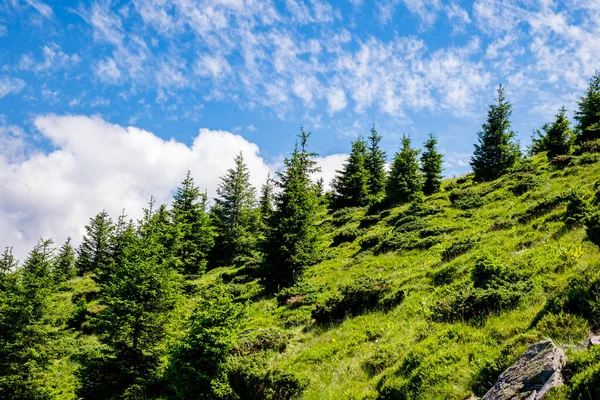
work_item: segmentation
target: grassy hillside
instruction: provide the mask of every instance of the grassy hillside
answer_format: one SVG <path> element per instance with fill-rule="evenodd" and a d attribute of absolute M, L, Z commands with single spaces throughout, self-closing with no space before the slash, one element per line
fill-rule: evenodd
<path fill-rule="evenodd" d="M 600 312 L 600 249 L 586 238 L 586 230 L 581 220 L 581 199 L 592 203 L 600 177 L 600 155 L 564 156 L 560 165 L 550 164 L 543 154 L 521 163 L 508 175 L 491 183 L 475 184 L 469 176 L 445 181 L 442 192 L 426 198 L 424 205 L 409 205 L 379 211 L 366 208 L 344 209 L 331 214 L 324 211 L 320 222 L 327 259 L 308 269 L 302 283 L 275 295 L 263 295 L 260 283 L 248 269 L 218 268 L 185 285 L 188 298 L 170 330 L 173 344 L 181 333 L 184 317 L 192 308 L 202 287 L 221 280 L 245 307 L 245 316 L 239 329 L 238 344 L 230 356 L 231 378 L 240 390 L 264 390 L 256 398 L 285 398 L 296 392 L 303 399 L 463 399 L 474 393 L 481 396 L 528 345 L 547 335 L 562 345 L 575 345 L 586 339 L 590 331 L 597 329 Z M 87 277 L 69 281 L 53 303 L 64 327 L 72 326 L 63 359 L 51 369 L 63 398 L 72 398 L 77 353 L 96 345 L 92 329 L 86 329 L 85 315 L 96 313 L 93 282 Z M 572 393 L 594 387 L 593 379 L 600 380 L 600 352 L 575 349 L 569 351 Z M 565 391 L 553 394 L 557 399 L 566 396 Z"/>

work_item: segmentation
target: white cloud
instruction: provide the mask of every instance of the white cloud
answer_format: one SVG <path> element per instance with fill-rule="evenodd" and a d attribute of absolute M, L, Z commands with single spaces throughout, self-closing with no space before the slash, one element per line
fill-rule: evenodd
<path fill-rule="evenodd" d="M 117 83 L 122 76 L 121 72 L 117 66 L 115 60 L 112 58 L 107 58 L 109 59 L 101 60 L 96 66 L 94 72 L 102 81 L 112 83 Z"/>
<path fill-rule="evenodd" d="M 61 69 L 67 69 L 79 63 L 81 60 L 77 54 L 69 55 L 62 51 L 61 47 L 55 43 L 50 43 L 42 47 L 43 59 L 42 61 L 38 62 L 29 54 L 22 54 L 18 67 L 24 70 L 28 70 L 37 74 L 45 74 L 57 71 Z"/>
<path fill-rule="evenodd" d="M 330 112 L 333 113 L 343 110 L 347 105 L 345 93 L 342 89 L 338 88 L 334 88 L 329 91 L 327 98 L 328 103 Z"/>
<path fill-rule="evenodd" d="M 108 99 L 101 97 L 98 96 L 92 101 L 90 105 L 92 108 L 100 106 L 101 107 L 105 107 L 111 104 L 111 101 Z"/>
<path fill-rule="evenodd" d="M 230 73 L 231 72 L 231 68 L 227 60 L 223 56 L 219 55 L 212 56 L 207 54 L 203 54 L 196 62 L 195 65 L 195 71 L 198 75 L 202 77 L 206 77 L 219 78 Z"/>
<path fill-rule="evenodd" d="M 4 77 L 0 77 L 0 99 L 10 94 L 14 94 L 18 93 L 25 88 L 26 84 L 22 79 L 16 78 Z"/>
<path fill-rule="evenodd" d="M 189 169 L 200 187 L 213 197 L 221 175 L 231 166 L 234 158 L 241 150 L 252 173 L 252 184 L 258 188 L 265 179 L 270 168 L 260 155 L 258 146 L 231 132 L 200 129 L 191 146 L 172 140 L 164 140 L 145 130 L 111 124 L 98 117 L 45 115 L 35 118 L 35 125 L 44 138 L 50 141 L 56 150 L 47 153 L 25 153 L 21 132 L 13 126 L 0 129 L 0 143 L 11 146 L 0 146 L 0 224 L 3 228 L 0 233 L 0 244 L 14 245 L 17 254 L 22 257 L 40 237 L 51 237 L 60 243 L 69 235 L 78 243 L 89 218 L 104 208 L 113 216 L 118 215 L 124 206 L 130 218 L 139 218 L 142 208 L 153 194 L 159 203 L 170 202 L 171 194 Z"/>
<path fill-rule="evenodd" d="M 252 124 L 251 124 L 247 126 L 247 130 L 251 132 L 255 132 L 257 131 L 256 127 Z"/>
<path fill-rule="evenodd" d="M 0 25 L 0 37 L 2 37 L 6 35 L 7 33 L 7 27 L 1 24 Z"/>
<path fill-rule="evenodd" d="M 322 177 L 324 182 L 324 186 L 325 190 L 330 190 L 332 181 L 336 174 L 336 170 L 341 170 L 348 157 L 348 154 L 334 154 L 324 157 L 316 157 L 317 165 L 321 168 L 321 172 L 315 173 L 315 178 Z"/>
<path fill-rule="evenodd" d="M 47 18 L 52 18 L 53 16 L 53 11 L 51 7 L 44 3 L 38 0 L 25 0 L 26 4 L 27 3 L 34 8 L 42 15 Z"/>

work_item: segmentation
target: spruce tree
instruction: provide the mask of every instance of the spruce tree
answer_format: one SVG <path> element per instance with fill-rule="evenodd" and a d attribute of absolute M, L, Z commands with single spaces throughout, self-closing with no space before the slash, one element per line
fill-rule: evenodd
<path fill-rule="evenodd" d="M 365 165 L 369 175 L 368 184 L 369 194 L 375 198 L 379 198 L 384 194 L 385 190 L 386 173 L 385 169 L 386 161 L 386 153 L 380 148 L 379 144 L 382 138 L 375 129 L 375 125 L 373 125 L 368 138 L 368 146 Z"/>
<path fill-rule="evenodd" d="M 333 190 L 332 208 L 337 209 L 345 207 L 359 207 L 367 204 L 369 193 L 368 189 L 369 179 L 369 174 L 365 166 L 366 150 L 366 142 L 360 138 L 353 142 L 351 152 L 342 170 L 336 171 L 337 175 L 332 184 Z"/>
<path fill-rule="evenodd" d="M 152 218 L 147 222 L 141 224 L 135 232 L 135 242 L 128 242 L 126 250 L 107 281 L 101 283 L 100 304 L 103 308 L 97 317 L 100 333 L 99 338 L 103 345 L 99 350 L 87 354 L 83 360 L 79 375 L 81 386 L 77 392 L 82 398 L 91 399 L 151 398 L 157 395 L 153 390 L 160 378 L 161 358 L 165 356 L 166 326 L 179 299 L 180 277 L 172 267 L 161 261 L 161 247 L 156 229 L 147 225 L 152 223 Z"/>
<path fill-rule="evenodd" d="M 227 382 L 226 365 L 228 354 L 235 344 L 235 332 L 241 316 L 241 306 L 233 301 L 232 296 L 225 286 L 218 283 L 202 294 L 199 301 L 188 322 L 189 328 L 188 332 L 180 344 L 176 346 L 167 369 L 166 378 L 178 398 L 183 399 L 201 398 L 206 399 L 234 398 Z"/>
<path fill-rule="evenodd" d="M 276 197 L 276 208 L 271 219 L 265 245 L 265 257 L 263 273 L 266 286 L 272 290 L 291 285 L 299 279 L 305 268 L 318 260 L 318 237 L 315 222 L 318 205 L 315 186 L 310 178 L 311 174 L 318 171 L 314 158 L 316 154 L 308 150 L 308 139 L 310 135 L 302 129 L 299 136 L 300 143 L 296 145 L 290 157 L 284 160 L 284 169 L 278 176 L 276 184 L 281 190 Z"/>
<path fill-rule="evenodd" d="M 273 213 L 273 203 L 274 199 L 273 186 L 273 180 L 269 171 L 267 178 L 265 182 L 261 188 L 261 193 L 259 201 L 259 208 L 263 227 L 267 225 L 269 220 Z"/>
<path fill-rule="evenodd" d="M 408 202 L 412 200 L 412 196 L 422 191 L 422 178 L 418 162 L 419 150 L 411 148 L 411 141 L 409 136 L 403 135 L 401 150 L 395 154 L 392 164 L 386 187 L 386 201 L 390 204 L 400 204 Z"/>
<path fill-rule="evenodd" d="M 487 122 L 482 125 L 482 130 L 478 134 L 478 144 L 474 144 L 475 150 L 470 163 L 475 175 L 475 179 L 481 181 L 487 181 L 496 179 L 503 175 L 517 160 L 520 156 L 520 152 L 518 143 L 514 142 L 515 134 L 511 129 L 510 118 L 512 111 L 512 106 L 506 99 L 504 88 L 500 85 L 497 91 L 497 103 L 489 106 L 488 113 Z"/>
<path fill-rule="evenodd" d="M 572 131 L 570 127 L 570 123 L 566 114 L 566 109 L 562 107 L 553 122 L 544 124 L 541 130 L 537 130 L 536 133 L 532 139 L 532 143 L 530 151 L 531 155 L 546 151 L 548 158 L 552 158 L 558 155 L 568 154 L 570 151 L 570 147 L 572 139 Z"/>
<path fill-rule="evenodd" d="M 66 241 L 60 249 L 57 256 L 52 270 L 53 278 L 56 283 L 62 283 L 76 276 L 77 272 L 75 265 L 75 261 L 76 257 L 75 252 L 71 244 L 71 239 L 69 236 Z"/>
<path fill-rule="evenodd" d="M 0 257 L 0 274 L 6 274 L 10 272 L 15 270 L 18 266 L 18 260 L 16 260 L 13 254 L 13 248 L 9 246 L 6 246 L 5 249 Z"/>
<path fill-rule="evenodd" d="M 576 112 L 574 117 L 577 122 L 576 128 L 577 132 L 576 142 L 579 144 L 588 141 L 598 139 L 600 138 L 600 72 L 596 72 L 594 76 L 591 79 L 586 94 L 580 98 L 578 104 L 579 108 Z"/>
<path fill-rule="evenodd" d="M 83 238 L 82 242 L 78 249 L 76 265 L 79 274 L 83 275 L 90 272 L 101 274 L 109 270 L 111 263 L 111 248 L 110 243 L 114 228 L 113 222 L 107 212 L 104 209 L 93 218 L 90 218 L 90 223 L 85 227 L 86 233 Z"/>
<path fill-rule="evenodd" d="M 421 169 L 423 176 L 423 191 L 425 195 L 430 195 L 436 193 L 440 190 L 442 178 L 442 163 L 443 155 L 437 151 L 437 139 L 434 134 L 430 133 L 429 138 L 425 143 L 424 146 L 425 151 L 421 154 Z"/>
<path fill-rule="evenodd" d="M 221 182 L 217 190 L 217 196 L 215 200 L 215 207 L 213 212 L 217 236 L 213 250 L 214 259 L 216 266 L 239 265 L 257 261 L 257 237 L 259 229 L 259 212 L 257 208 L 255 188 L 250 184 L 250 172 L 244 161 L 241 151 L 234 160 L 235 167 L 228 170 L 227 174 L 221 178 Z"/>
<path fill-rule="evenodd" d="M 188 170 L 186 177 L 174 196 L 172 208 L 173 218 L 177 233 L 177 239 L 175 248 L 178 269 L 187 274 L 200 274 L 205 271 L 208 254 L 214 243 L 214 234 L 207 211 L 208 199 L 206 193 L 201 193 Z"/>

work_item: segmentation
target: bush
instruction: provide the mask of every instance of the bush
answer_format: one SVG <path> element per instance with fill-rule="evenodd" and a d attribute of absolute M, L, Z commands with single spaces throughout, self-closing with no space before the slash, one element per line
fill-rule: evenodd
<path fill-rule="evenodd" d="M 458 267 L 454 264 L 449 264 L 431 274 L 432 282 L 433 280 L 434 285 L 439 286 L 448 284 L 452 282 L 456 278 L 458 271 Z"/>
<path fill-rule="evenodd" d="M 333 240 L 332 247 L 338 246 L 343 243 L 352 242 L 360 235 L 361 231 L 355 228 L 344 228 L 333 236 Z"/>
<path fill-rule="evenodd" d="M 386 345 L 388 346 L 379 346 L 361 365 L 362 369 L 370 376 L 374 376 L 379 374 L 394 364 L 398 359 L 400 355 L 397 346 Z"/>
<path fill-rule="evenodd" d="M 522 279 L 518 274 L 508 269 L 489 256 L 482 256 L 477 259 L 474 267 L 471 273 L 471 279 L 475 288 L 481 288 L 483 289 L 498 288 L 518 281 Z"/>
<path fill-rule="evenodd" d="M 472 249 L 475 245 L 479 239 L 468 237 L 452 243 L 450 246 L 443 250 L 441 254 L 442 258 L 442 261 L 446 262 L 451 260 L 467 252 Z"/>
<path fill-rule="evenodd" d="M 324 323 L 341 320 L 348 316 L 354 316 L 359 314 L 377 309 L 385 309 L 390 308 L 400 303 L 404 297 L 404 291 L 390 292 L 388 283 L 380 279 L 376 279 L 364 277 L 342 287 L 339 293 L 322 302 L 318 303 L 312 313 L 312 317 L 318 323 Z"/>
<path fill-rule="evenodd" d="M 558 314 L 547 314 L 539 320 L 536 325 L 536 329 L 541 332 L 544 336 L 549 337 L 560 343 L 570 343 L 577 344 L 587 338 L 589 327 L 587 321 L 581 317 L 566 313 L 561 312 Z"/>
<path fill-rule="evenodd" d="M 375 250 L 376 254 L 399 250 L 407 250 L 420 249 L 422 250 L 427 249 L 441 242 L 443 238 L 437 237 L 429 237 L 421 239 L 418 235 L 409 233 L 401 233 L 393 232 L 381 241 Z"/>
<path fill-rule="evenodd" d="M 570 373 L 571 377 L 568 381 L 569 390 L 568 388 L 569 399 L 600 399 L 600 346 L 594 346 L 587 351 L 574 353 L 568 358 L 566 368 Z"/>
<path fill-rule="evenodd" d="M 244 355 L 253 354 L 267 350 L 274 350 L 278 352 L 283 352 L 286 348 L 290 338 L 290 334 L 275 328 L 269 328 L 265 329 L 258 329 L 244 332 L 238 335 L 238 341 L 232 351 L 232 353 L 239 355 Z"/>
<path fill-rule="evenodd" d="M 570 165 L 572 161 L 572 157 L 568 155 L 559 155 L 550 159 L 550 163 L 556 168 L 562 169 L 567 167 Z"/>
<path fill-rule="evenodd" d="M 567 193 L 561 193 L 561 194 L 549 196 L 534 206 L 525 211 L 517 217 L 517 221 L 522 224 L 526 223 L 534 219 L 546 214 L 555 209 L 565 202 L 567 198 Z"/>
<path fill-rule="evenodd" d="M 456 227 L 449 227 L 445 226 L 445 227 L 426 228 L 419 231 L 419 236 L 422 238 L 435 237 L 444 235 L 455 231 L 461 228 Z"/>
<path fill-rule="evenodd" d="M 398 221 L 394 230 L 396 232 L 402 233 L 415 231 L 423 229 L 428 225 L 422 218 L 418 218 L 413 216 L 408 216 Z"/>
<path fill-rule="evenodd" d="M 597 163 L 600 159 L 599 155 L 595 154 L 584 154 L 578 158 L 577 163 L 579 165 L 588 165 Z"/>
<path fill-rule="evenodd" d="M 361 208 L 351 207 L 353 208 L 343 208 L 336 211 L 332 213 L 332 224 L 336 227 L 340 227 L 346 224 L 352 220 Z"/>
<path fill-rule="evenodd" d="M 360 239 L 359 244 L 362 250 L 366 250 L 374 247 L 378 245 L 382 240 L 383 235 L 382 233 L 374 232 L 369 232 L 364 236 Z"/>
<path fill-rule="evenodd" d="M 568 192 L 566 197 L 567 203 L 566 211 L 564 217 L 564 221 L 567 226 L 576 226 L 583 222 L 586 216 L 588 209 L 587 201 L 581 192 L 576 190 L 572 190 Z"/>
<path fill-rule="evenodd" d="M 586 230 L 587 236 L 590 241 L 600 247 L 600 211 L 597 211 L 587 216 L 586 221 Z"/>
<path fill-rule="evenodd" d="M 362 229 L 370 227 L 377 224 L 380 220 L 380 216 L 378 215 L 366 215 L 361 221 L 359 227 L 360 228 Z"/>
<path fill-rule="evenodd" d="M 510 186 L 510 190 L 517 196 L 523 195 L 523 194 L 540 186 L 542 181 L 539 177 L 533 174 L 529 173 L 523 174 L 521 173 L 516 175 L 514 183 Z"/>
<path fill-rule="evenodd" d="M 284 305 L 295 307 L 302 305 L 313 304 L 316 300 L 316 294 L 320 289 L 308 283 L 302 281 L 290 287 L 282 289 L 276 296 L 277 302 L 279 306 L 286 306 Z M 290 301 L 291 299 L 295 300 Z"/>
<path fill-rule="evenodd" d="M 288 371 L 274 370 L 268 368 L 267 363 L 263 358 L 255 357 L 235 357 L 230 363 L 227 374 L 229 383 L 233 391 L 240 399 L 251 400 L 287 400 L 299 398 L 303 391 L 308 385 L 308 381 L 299 377 L 293 373 Z"/>
<path fill-rule="evenodd" d="M 545 312 L 557 314 L 561 312 L 567 313 L 583 317 L 592 324 L 596 324 L 600 319 L 600 274 L 593 268 L 589 268 L 570 279 L 566 287 L 554 294 L 549 300 L 545 308 Z"/>
<path fill-rule="evenodd" d="M 452 205 L 456 208 L 463 210 L 471 209 L 480 207 L 486 203 L 485 199 L 483 198 L 477 193 L 470 189 L 464 190 L 454 190 L 449 194 L 449 199 Z"/>
<path fill-rule="evenodd" d="M 581 155 L 585 153 L 600 153 L 600 139 L 584 142 L 579 145 L 573 147 L 573 154 L 577 155 Z"/>

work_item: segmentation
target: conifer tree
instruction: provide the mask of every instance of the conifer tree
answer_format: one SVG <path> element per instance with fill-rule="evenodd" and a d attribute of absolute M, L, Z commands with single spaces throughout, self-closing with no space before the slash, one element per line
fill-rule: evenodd
<path fill-rule="evenodd" d="M 259 212 L 256 205 L 256 190 L 250 183 L 250 172 L 244 161 L 241 151 L 235 158 L 235 167 L 228 170 L 227 174 L 221 178 L 221 182 L 218 188 L 213 211 L 217 237 L 213 251 L 215 264 L 219 266 L 234 265 L 240 265 L 257 260 L 257 238 L 259 227 Z"/>
<path fill-rule="evenodd" d="M 186 177 L 174 196 L 172 208 L 174 222 L 177 232 L 177 239 L 175 247 L 175 253 L 177 260 L 177 265 L 185 274 L 202 274 L 206 268 L 207 256 L 214 243 L 214 234 L 207 211 L 208 199 L 206 193 L 201 193 L 188 171 Z"/>
<path fill-rule="evenodd" d="M 231 294 L 222 284 L 217 284 L 203 294 L 192 315 L 188 322 L 189 330 L 182 342 L 176 347 L 171 359 L 166 375 L 167 380 L 178 398 L 184 399 L 203 398 L 209 399 L 226 398 L 234 398 L 227 383 L 226 368 L 227 356 L 235 344 L 235 329 L 239 322 L 241 315 L 241 307 L 233 301 Z"/>
<path fill-rule="evenodd" d="M 18 264 L 18 260 L 16 260 L 13 254 L 13 248 L 9 246 L 6 246 L 5 249 L 0 257 L 0 274 L 6 274 L 17 269 Z"/>
<path fill-rule="evenodd" d="M 535 154 L 546 151 L 549 158 L 552 158 L 558 155 L 568 154 L 570 151 L 570 147 L 572 139 L 572 131 L 570 127 L 570 123 L 566 114 L 566 109 L 562 107 L 553 122 L 544 124 L 541 130 L 537 130 L 536 133 L 532 139 L 532 145 L 530 151 L 531 154 Z"/>
<path fill-rule="evenodd" d="M 365 165 L 369 175 L 368 185 L 369 193 L 373 198 L 378 198 L 384 194 L 385 190 L 385 186 L 386 174 L 385 170 L 386 158 L 386 153 L 380 148 L 379 144 L 382 138 L 375 129 L 375 125 L 373 125 L 368 138 L 368 146 Z"/>
<path fill-rule="evenodd" d="M 90 218 L 90 223 L 85 227 L 86 233 L 83 238 L 82 242 L 78 249 L 76 265 L 79 275 L 91 272 L 102 274 L 103 271 L 107 271 L 110 267 L 111 261 L 111 248 L 110 243 L 114 228 L 113 222 L 107 212 L 104 209 L 93 218 Z"/>
<path fill-rule="evenodd" d="M 276 208 L 271 219 L 265 245 L 265 259 L 263 273 L 266 285 L 271 290 L 291 285 L 299 278 L 306 267 L 317 261 L 318 257 L 318 239 L 315 220 L 318 204 L 315 187 L 310 178 L 310 174 L 319 171 L 313 158 L 317 155 L 308 150 L 308 139 L 310 134 L 301 129 L 299 136 L 300 143 L 296 145 L 290 157 L 284 160 L 284 170 L 278 174 L 277 186 L 282 190 L 276 195 Z"/>
<path fill-rule="evenodd" d="M 425 143 L 424 146 L 425 151 L 421 154 L 421 170 L 424 178 L 423 187 L 423 191 L 425 195 L 430 195 L 439 191 L 441 186 L 442 176 L 442 161 L 443 157 L 441 153 L 438 152 L 437 147 L 437 139 L 434 134 L 430 133 L 429 138 Z"/>
<path fill-rule="evenodd" d="M 269 171 L 267 178 L 265 182 L 261 188 L 261 195 L 259 201 L 259 206 L 261 218 L 262 223 L 264 228 L 268 224 L 268 220 L 272 215 L 274 210 L 273 209 L 274 194 L 273 191 L 273 180 Z"/>
<path fill-rule="evenodd" d="M 367 205 L 369 193 L 368 190 L 369 174 L 365 166 L 366 150 L 366 142 L 360 138 L 353 142 L 351 152 L 342 170 L 336 171 L 337 175 L 332 184 L 333 192 L 332 206 L 334 209 L 346 207 L 357 207 Z"/>
<path fill-rule="evenodd" d="M 581 143 L 600 138 L 600 70 L 591 78 L 586 94 L 580 98 L 578 104 L 579 108 L 576 112 L 574 117 L 577 122 L 576 128 L 577 132 L 576 142 Z"/>
<path fill-rule="evenodd" d="M 52 270 L 53 277 L 55 282 L 58 283 L 64 282 L 76 276 L 77 270 L 76 272 L 75 261 L 76 257 L 75 252 L 71 244 L 71 239 L 69 236 L 66 241 L 60 249 L 56 258 L 55 263 Z"/>
<path fill-rule="evenodd" d="M 99 351 L 88 354 L 84 359 L 79 374 L 81 386 L 77 394 L 87 399 L 151 398 L 157 395 L 151 389 L 161 377 L 159 369 L 165 350 L 166 325 L 179 299 L 180 277 L 171 266 L 161 261 L 161 247 L 156 230 L 144 224 L 135 231 L 135 242 L 129 244 L 107 281 L 101 283 L 101 292 L 100 304 L 105 308 L 98 314 L 98 326 L 101 331 L 100 340 L 104 346 Z M 148 223 L 152 223 L 151 217 Z"/>
<path fill-rule="evenodd" d="M 500 85 L 497 91 L 497 103 L 489 106 L 488 113 L 487 122 L 482 125 L 482 130 L 478 134 L 478 144 L 474 144 L 475 150 L 470 163 L 475 175 L 475 179 L 481 181 L 485 181 L 497 179 L 507 171 L 517 160 L 520 156 L 520 152 L 518 143 L 514 142 L 515 134 L 512 130 L 510 124 L 510 118 L 512 111 L 512 106 L 506 99 L 504 88 Z"/>
<path fill-rule="evenodd" d="M 411 148 L 411 141 L 409 136 L 403 135 L 401 150 L 395 154 L 392 164 L 386 187 L 386 201 L 390 204 L 399 204 L 411 201 L 414 194 L 422 191 L 422 178 L 418 162 L 418 158 L 419 150 Z"/>

